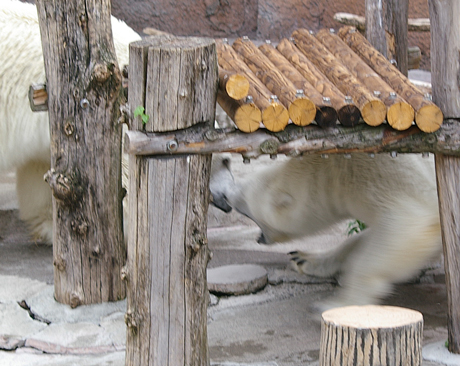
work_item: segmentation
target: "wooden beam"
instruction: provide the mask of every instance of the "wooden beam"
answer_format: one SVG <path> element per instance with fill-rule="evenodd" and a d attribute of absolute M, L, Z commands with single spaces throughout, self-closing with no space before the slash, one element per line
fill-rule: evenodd
<path fill-rule="evenodd" d="M 374 70 L 370 67 L 342 41 L 342 39 L 334 33 L 324 28 L 315 35 L 320 40 L 337 59 L 340 59 L 347 68 L 368 90 L 378 93 L 379 97 L 385 104 L 388 108 L 387 115 L 387 121 L 392 127 L 398 130 L 404 130 L 410 127 L 414 119 L 414 111 L 413 107 L 400 97 L 388 84 L 384 82 Z"/>
<path fill-rule="evenodd" d="M 289 114 L 286 107 L 272 98 L 272 94 L 267 88 L 248 67 L 232 47 L 228 44 L 221 40 L 216 40 L 218 59 L 219 66 L 224 69 L 245 75 L 250 83 L 249 95 L 253 98 L 254 103 L 262 112 L 262 122 L 265 126 L 268 129 L 275 132 L 283 130 L 289 122 Z"/>
<path fill-rule="evenodd" d="M 360 109 L 363 120 L 368 124 L 372 126 L 377 126 L 381 124 L 385 121 L 387 109 L 383 102 L 372 95 L 348 70 L 335 56 L 331 53 L 308 31 L 304 29 L 300 29 L 293 32 L 292 37 L 295 39 L 296 45 L 320 70 L 324 74 L 345 94 L 351 96 L 356 104 Z"/>
<path fill-rule="evenodd" d="M 233 48 L 241 55 L 245 62 L 251 70 L 273 94 L 277 95 L 281 103 L 288 108 L 290 118 L 294 124 L 305 126 L 309 124 L 314 120 L 316 113 L 316 106 L 311 100 L 304 96 L 298 96 L 296 93 L 296 88 L 294 84 L 280 72 L 270 60 L 247 38 L 238 38 L 233 44 Z"/>
<path fill-rule="evenodd" d="M 331 104 L 337 112 L 339 121 L 342 125 L 352 127 L 358 124 L 361 117 L 361 113 L 356 105 L 347 100 L 346 96 L 328 79 L 322 74 L 319 70 L 294 44 L 294 40 L 290 41 L 284 37 L 277 46 L 277 49 L 301 74 L 305 79 L 315 87 L 317 91 L 330 100 Z"/>
<path fill-rule="evenodd" d="M 409 79 L 405 76 L 395 67 L 380 53 L 353 27 L 343 27 L 339 30 L 338 34 L 362 59 L 380 75 L 382 79 L 386 82 L 414 108 L 415 112 L 415 121 L 420 129 L 425 132 L 434 132 L 441 126 L 443 119 L 443 114 L 439 108 L 426 96 L 421 93 L 419 89 L 412 84 Z"/>
<path fill-rule="evenodd" d="M 460 238 L 459 230 L 460 214 L 460 157 L 436 154 L 436 171 L 442 232 L 447 291 L 448 312 L 447 317 L 448 339 L 448 348 L 450 352 L 460 354 Z M 439 105 L 446 116 L 460 116 L 459 94 L 460 84 L 459 78 L 460 64 L 458 51 L 460 47 L 460 2 L 456 0 L 430 0 L 429 4 L 431 27 L 431 56 L 433 99 Z"/>

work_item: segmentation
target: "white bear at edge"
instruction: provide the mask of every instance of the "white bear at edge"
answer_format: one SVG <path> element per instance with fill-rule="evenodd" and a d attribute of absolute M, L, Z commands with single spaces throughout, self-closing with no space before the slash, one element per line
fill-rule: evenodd
<path fill-rule="evenodd" d="M 44 82 L 45 74 L 36 6 L 15 0 L 2 0 L 0 4 L 0 143 L 0 174 L 16 168 L 17 192 L 20 216 L 27 224 L 35 238 L 51 245 L 52 239 L 52 218 L 51 191 L 48 185 L 44 182 L 43 177 L 50 167 L 50 148 L 48 112 L 31 112 L 28 100 L 28 91 L 30 84 Z M 129 43 L 140 39 L 139 35 L 123 22 L 112 17 L 112 29 L 115 49 L 120 67 L 129 63 Z"/>
<path fill-rule="evenodd" d="M 364 154 L 352 154 L 352 159 L 346 159 L 341 155 L 331 155 L 327 158 L 322 158 L 318 155 L 306 155 L 283 162 L 255 173 L 240 182 L 235 182 L 230 170 L 230 159 L 224 155 L 215 157 L 212 169 L 210 186 L 214 205 L 227 211 L 232 207 L 256 222 L 263 232 L 258 242 L 265 243 L 279 242 L 316 233 L 346 219 L 359 219 L 369 227 L 358 234 L 352 236 L 336 249 L 324 254 L 297 252 L 291 253 L 294 266 L 300 272 L 321 277 L 339 275 L 341 288 L 337 297 L 319 306 L 322 310 L 337 306 L 375 304 L 391 292 L 392 284 L 410 279 L 430 261 L 440 254 L 441 246 L 441 233 L 433 159 L 411 154 L 401 154 L 395 159 L 386 154 L 376 154 L 374 158 Z"/>

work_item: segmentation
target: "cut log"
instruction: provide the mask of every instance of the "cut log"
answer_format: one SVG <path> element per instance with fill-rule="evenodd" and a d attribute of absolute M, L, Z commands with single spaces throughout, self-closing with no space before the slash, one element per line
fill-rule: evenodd
<path fill-rule="evenodd" d="M 386 82 L 415 109 L 415 122 L 420 129 L 425 132 L 433 132 L 440 128 L 443 120 L 443 115 L 440 109 L 431 101 L 429 97 L 424 96 L 408 79 L 381 54 L 373 48 L 371 44 L 353 27 L 342 27 L 337 34 L 371 67 L 380 75 L 382 79 Z"/>
<path fill-rule="evenodd" d="M 282 74 L 275 66 L 249 39 L 239 38 L 233 43 L 233 47 L 243 58 L 250 69 L 267 87 L 273 94 L 277 95 L 282 104 L 288 108 L 290 118 L 295 125 L 304 126 L 308 125 L 314 120 L 316 113 L 316 107 L 308 98 L 296 96 L 296 88 L 293 83 Z"/>
<path fill-rule="evenodd" d="M 276 48 L 302 75 L 309 83 L 313 85 L 320 94 L 329 99 L 333 108 L 337 110 L 339 122 L 343 125 L 348 127 L 352 127 L 358 124 L 361 114 L 358 107 L 355 105 L 346 101 L 345 95 L 330 81 L 320 72 L 317 68 L 294 44 L 294 43 L 286 39 L 282 39 Z"/>
<path fill-rule="evenodd" d="M 383 102 L 372 95 L 348 70 L 337 58 L 331 53 L 308 31 L 304 29 L 295 30 L 292 35 L 296 42 L 297 47 L 345 94 L 351 96 L 360 109 L 363 120 L 368 124 L 372 126 L 377 126 L 385 121 L 387 109 Z"/>
<path fill-rule="evenodd" d="M 332 127 L 336 125 L 338 116 L 336 111 L 331 105 L 330 101 L 326 100 L 288 60 L 275 48 L 270 43 L 266 43 L 258 47 L 259 49 L 275 66 L 284 76 L 292 82 L 297 90 L 302 90 L 307 97 L 316 105 L 317 109 L 315 119 L 316 123 L 321 127 Z"/>
<path fill-rule="evenodd" d="M 283 130 L 289 122 L 289 114 L 287 110 L 283 105 L 272 98 L 272 94 L 267 88 L 248 67 L 241 58 L 231 46 L 221 40 L 216 40 L 218 59 L 219 66 L 227 70 L 242 74 L 247 77 L 250 84 L 249 90 L 249 94 L 253 99 L 254 104 L 262 111 L 262 122 L 267 129 L 273 132 L 278 132 Z"/>
<path fill-rule="evenodd" d="M 404 130 L 410 127 L 414 119 L 414 108 L 404 100 L 386 83 L 380 78 L 378 74 L 359 57 L 340 37 L 328 30 L 324 29 L 317 33 L 316 37 L 321 41 L 336 58 L 341 60 L 348 69 L 369 91 L 378 92 L 381 99 L 388 108 L 387 115 L 387 121 L 392 127 L 398 130 Z"/>
<path fill-rule="evenodd" d="M 365 17 L 353 14 L 343 12 L 339 12 L 334 15 L 334 20 L 342 24 L 355 27 L 361 32 L 365 32 L 366 26 Z M 430 20 L 427 18 L 408 18 L 408 31 L 425 32 L 430 32 Z"/>
<path fill-rule="evenodd" d="M 219 81 L 219 88 L 225 92 L 231 98 L 235 100 L 239 100 L 243 99 L 247 97 L 249 92 L 249 82 L 244 75 L 225 70 L 219 67 L 219 75 L 218 73 Z"/>
<path fill-rule="evenodd" d="M 241 100 L 235 100 L 231 98 L 222 90 L 218 90 L 217 101 L 222 108 L 241 131 L 248 133 L 256 131 L 260 126 L 262 119 L 262 115 L 260 110 L 252 101 L 248 102 Z"/>
<path fill-rule="evenodd" d="M 30 107 L 33 112 L 44 111 L 48 111 L 48 95 L 46 89 L 46 84 L 35 84 L 30 85 L 28 95 Z"/>
<path fill-rule="evenodd" d="M 322 314 L 319 365 L 324 366 L 367 365 L 371 366 L 392 365 L 418 366 L 422 364 L 423 315 L 417 311 L 398 307 L 369 305 L 367 306 L 350 306 L 328 310 Z"/>

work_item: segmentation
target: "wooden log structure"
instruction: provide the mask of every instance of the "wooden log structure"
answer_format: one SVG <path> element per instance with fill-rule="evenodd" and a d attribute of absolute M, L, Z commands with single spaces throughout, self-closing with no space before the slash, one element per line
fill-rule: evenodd
<path fill-rule="evenodd" d="M 249 94 L 253 99 L 254 104 L 262 111 L 262 122 L 267 129 L 274 132 L 281 131 L 285 128 L 289 121 L 289 114 L 286 107 L 272 98 L 272 94 L 243 61 L 233 48 L 222 40 L 217 40 L 216 45 L 217 49 L 219 66 L 227 70 L 242 74 L 246 76 L 250 84 Z M 233 121 L 238 125 L 237 121 Z"/>
<path fill-rule="evenodd" d="M 337 308 L 326 311 L 322 314 L 319 362 L 319 366 L 336 366 L 359 365 L 377 366 L 388 365 L 422 366 L 423 315 L 418 311 L 392 306 L 382 306 L 368 305 L 366 306 L 352 306 Z"/>
<path fill-rule="evenodd" d="M 316 105 L 317 109 L 315 117 L 316 123 L 321 127 L 335 127 L 338 119 L 336 110 L 332 106 L 330 99 L 323 97 L 289 61 L 274 47 L 268 42 L 258 47 L 259 49 L 273 64 L 285 77 L 291 81 L 297 90 L 302 90 L 307 97 Z"/>
<path fill-rule="evenodd" d="M 130 199 L 128 261 L 122 275 L 127 282 L 128 298 L 125 320 L 127 325 L 126 365 L 205 366 L 209 365 L 207 338 L 207 302 L 206 267 L 209 257 L 206 234 L 206 222 L 209 193 L 208 187 L 211 159 L 211 154 L 163 156 L 138 156 L 131 153 L 129 168 L 130 184 L 129 189 Z M 155 37 L 130 43 L 129 83 L 129 106 L 145 106 L 145 113 L 150 116 L 148 123 L 144 125 L 140 117 L 133 118 L 130 127 L 139 133 L 174 131 L 189 128 L 197 125 L 209 129 L 213 126 L 218 81 L 217 58 L 214 40 L 210 39 L 163 37 Z M 177 141 L 169 140 L 166 148 L 171 152 L 177 150 Z"/>
<path fill-rule="evenodd" d="M 397 130 L 404 130 L 409 128 L 414 120 L 414 111 L 413 107 L 400 97 L 388 84 L 384 82 L 374 70 L 369 66 L 345 44 L 339 36 L 329 30 L 322 29 L 315 35 L 329 51 L 346 66 L 351 73 L 369 90 L 379 94 L 381 99 L 387 107 L 387 120 L 390 125 Z"/>
<path fill-rule="evenodd" d="M 292 36 L 295 40 L 297 47 L 340 89 L 343 93 L 352 97 L 356 104 L 360 109 L 363 120 L 368 124 L 372 126 L 377 126 L 381 124 L 385 121 L 387 109 L 383 102 L 371 94 L 348 70 L 344 65 L 338 60 L 308 31 L 304 29 L 300 29 L 293 32 Z"/>
<path fill-rule="evenodd" d="M 314 119 L 316 114 L 316 108 L 314 103 L 306 97 L 297 95 L 295 85 L 280 72 L 270 60 L 247 38 L 239 38 L 233 42 L 233 48 L 241 55 L 245 62 L 251 70 L 273 94 L 277 95 L 281 103 L 288 108 L 290 118 L 294 124 L 301 126 L 309 125 Z"/>
<path fill-rule="evenodd" d="M 235 100 L 241 100 L 247 97 L 249 92 L 249 82 L 245 76 L 240 74 L 225 70 L 220 67 L 218 68 L 219 86 L 220 89 L 225 91 L 229 97 Z"/>
<path fill-rule="evenodd" d="M 297 48 L 293 42 L 294 40 L 290 41 L 284 37 L 277 46 L 277 50 L 304 76 L 306 80 L 310 82 L 323 97 L 329 98 L 332 105 L 337 112 L 339 121 L 342 125 L 352 127 L 358 124 L 361 117 L 361 114 L 358 107 L 347 99 L 345 95 L 328 79 L 324 76 L 312 62 Z"/>
<path fill-rule="evenodd" d="M 460 354 L 460 239 L 459 231 L 460 213 L 460 157 L 447 152 L 436 154 L 435 159 L 441 222 L 447 293 L 447 306 L 448 349 L 451 353 Z M 456 0 L 431 0 L 429 4 L 431 28 L 431 64 L 433 99 L 441 109 L 445 116 L 454 117 L 458 127 L 458 120 L 460 116 L 460 81 L 458 77 L 460 69 L 460 64 L 458 51 L 460 47 L 460 3 Z"/>
<path fill-rule="evenodd" d="M 415 122 L 420 129 L 425 132 L 434 132 L 439 128 L 443 120 L 443 114 L 440 109 L 431 101 L 429 97 L 425 96 L 411 83 L 409 79 L 405 76 L 381 54 L 353 27 L 343 27 L 339 30 L 338 34 L 345 42 L 354 51 L 371 67 L 379 74 L 382 79 L 386 82 L 405 100 L 415 109 Z"/>

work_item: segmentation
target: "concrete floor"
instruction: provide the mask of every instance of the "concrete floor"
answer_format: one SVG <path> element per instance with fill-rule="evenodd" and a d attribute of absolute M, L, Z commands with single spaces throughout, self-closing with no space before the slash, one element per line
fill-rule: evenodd
<path fill-rule="evenodd" d="M 320 333 L 318 318 L 310 309 L 315 302 L 331 296 L 337 288 L 334 281 L 302 276 L 290 270 L 287 252 L 296 249 L 317 249 L 326 250 L 340 244 L 345 237 L 346 223 L 332 228 L 324 234 L 281 245 L 265 246 L 257 244 L 258 229 L 248 220 L 235 213 L 226 215 L 210 207 L 208 236 L 210 248 L 214 254 L 209 267 L 238 263 L 250 263 L 262 265 L 268 272 L 269 283 L 262 291 L 250 295 L 222 297 L 212 296 L 208 314 L 208 333 L 210 357 L 213 365 L 232 366 L 236 365 L 271 366 L 318 365 Z M 14 173 L 0 178 L 0 346 L 16 342 L 17 348 L 7 351 L 0 351 L 0 366 L 45 365 L 124 365 L 125 329 L 123 318 L 126 302 L 91 306 L 74 309 L 56 303 L 53 298 L 52 248 L 31 241 L 22 222 L 18 219 L 14 191 Z M 420 310 L 424 316 L 424 366 L 445 365 L 460 365 L 459 357 L 448 354 L 442 346 L 447 338 L 446 321 L 446 294 L 443 271 L 439 264 L 412 282 L 396 286 L 394 293 L 384 303 Z M 236 157 L 235 169 L 237 175 L 243 176 L 253 169 L 271 163 L 269 159 L 262 158 L 248 166 L 241 164 L 240 157 Z"/>

